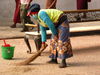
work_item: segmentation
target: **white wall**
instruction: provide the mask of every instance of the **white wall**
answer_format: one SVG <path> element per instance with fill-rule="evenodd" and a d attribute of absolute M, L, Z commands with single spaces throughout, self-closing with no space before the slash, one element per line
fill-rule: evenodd
<path fill-rule="evenodd" d="M 74 0 L 58 0 L 57 3 L 57 9 L 64 10 L 69 10 L 76 9 L 76 1 Z M 43 9 L 44 7 L 45 9 L 45 1 L 47 0 L 34 0 L 33 3 L 36 2 L 34 3 L 39 3 Z"/>
<path fill-rule="evenodd" d="M 76 1 L 78 0 L 58 0 L 57 3 L 57 9 L 66 10 L 76 10 Z M 100 9 L 100 0 L 90 0 L 92 1 L 88 3 L 89 5 L 89 9 Z M 35 2 L 40 3 L 40 4 L 42 7 L 43 9 L 45 6 L 45 0 L 36 0 L 32 1 Z"/>
<path fill-rule="evenodd" d="M 92 2 L 88 3 L 89 7 L 89 9 L 100 9 L 100 0 L 92 0 L 90 1 Z"/>
<path fill-rule="evenodd" d="M 0 0 L 0 25 L 3 24 L 7 23 L 8 22 L 12 22 L 14 10 L 15 8 L 15 0 Z M 58 0 L 57 5 L 57 9 L 64 10 L 76 10 L 76 0 Z M 100 9 L 100 0 L 91 0 L 91 2 L 89 4 L 89 9 Z M 34 3 L 39 3 L 43 9 L 44 7 L 45 9 L 45 0 L 33 0 Z M 5 22 L 4 23 L 4 21 L 5 21 Z"/>

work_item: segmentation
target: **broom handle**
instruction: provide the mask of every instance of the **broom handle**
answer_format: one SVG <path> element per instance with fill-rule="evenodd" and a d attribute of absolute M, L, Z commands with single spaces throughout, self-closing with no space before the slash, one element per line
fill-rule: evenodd
<path fill-rule="evenodd" d="M 34 55 L 33 55 L 29 58 L 25 60 L 24 61 L 17 64 L 15 65 L 27 65 L 38 57 L 40 53 L 42 53 L 48 45 L 47 44 L 45 48 L 40 50 Z"/>
<path fill-rule="evenodd" d="M 46 49 L 41 49 L 43 50 L 39 50 L 36 54 L 31 56 L 30 58 L 25 60 L 25 62 L 24 60 L 26 66 L 28 64 L 37 58 L 41 52 L 42 52 Z"/>

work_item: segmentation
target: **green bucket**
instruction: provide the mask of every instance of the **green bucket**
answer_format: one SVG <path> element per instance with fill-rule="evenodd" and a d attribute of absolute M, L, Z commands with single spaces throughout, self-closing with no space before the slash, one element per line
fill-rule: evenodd
<path fill-rule="evenodd" d="M 2 52 L 1 50 L 2 56 L 5 60 L 6 59 L 12 59 L 12 58 L 14 55 L 14 48 L 16 48 L 12 46 L 10 47 L 4 47 L 2 46 L 1 48 Z"/>

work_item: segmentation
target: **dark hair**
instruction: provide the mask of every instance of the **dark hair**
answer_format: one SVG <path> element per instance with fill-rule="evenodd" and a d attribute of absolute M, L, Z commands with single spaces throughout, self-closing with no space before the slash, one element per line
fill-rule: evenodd
<path fill-rule="evenodd" d="M 35 3 L 31 5 L 28 10 L 30 12 L 38 12 L 40 9 L 40 5 L 36 3 Z"/>

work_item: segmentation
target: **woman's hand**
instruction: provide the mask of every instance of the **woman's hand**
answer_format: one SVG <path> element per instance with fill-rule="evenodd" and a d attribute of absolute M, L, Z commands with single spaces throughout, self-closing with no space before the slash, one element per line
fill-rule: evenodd
<path fill-rule="evenodd" d="M 48 45 L 46 43 L 42 43 L 40 50 L 41 50 L 45 49 Z"/>
<path fill-rule="evenodd" d="M 58 41 L 58 36 L 56 34 L 54 37 L 55 42 L 56 41 Z"/>

